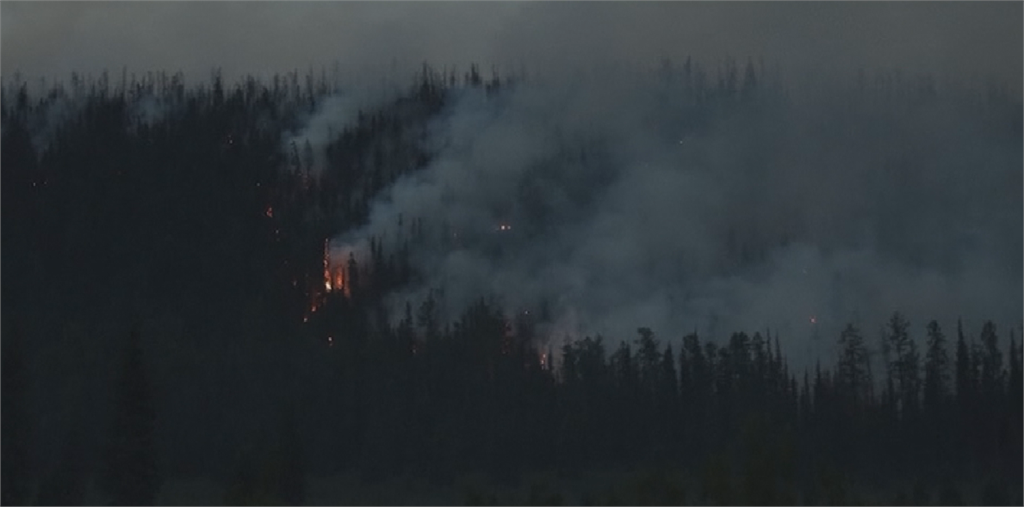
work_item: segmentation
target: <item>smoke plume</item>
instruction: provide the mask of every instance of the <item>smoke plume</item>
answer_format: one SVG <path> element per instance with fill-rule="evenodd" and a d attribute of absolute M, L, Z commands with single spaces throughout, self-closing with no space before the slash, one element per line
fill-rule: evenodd
<path fill-rule="evenodd" d="M 401 217 L 423 219 L 426 234 L 413 248 L 413 260 L 425 283 L 392 295 L 395 310 L 420 301 L 433 289 L 441 289 L 451 319 L 477 297 L 496 297 L 507 314 L 535 310 L 549 314 L 542 341 L 596 333 L 614 339 L 632 339 L 638 326 L 648 326 L 670 341 L 692 330 L 720 340 L 733 331 L 773 331 L 796 356 L 824 352 L 815 340 L 830 344 L 846 322 L 858 322 L 870 337 L 891 311 L 900 310 L 922 327 L 932 317 L 950 327 L 960 315 L 970 327 L 990 318 L 1015 327 L 1021 318 L 1021 138 L 1011 121 L 1020 104 L 993 105 L 954 90 L 898 94 L 882 85 L 862 87 L 821 84 L 798 90 L 749 81 L 731 99 L 709 99 L 698 74 L 670 68 L 654 75 L 610 70 L 546 82 L 522 83 L 490 95 L 473 88 L 453 90 L 446 111 L 431 125 L 429 145 L 435 155 L 429 167 L 400 179 L 374 202 L 368 226 L 334 241 L 344 246 L 376 236 L 395 247 L 402 236 Z"/>

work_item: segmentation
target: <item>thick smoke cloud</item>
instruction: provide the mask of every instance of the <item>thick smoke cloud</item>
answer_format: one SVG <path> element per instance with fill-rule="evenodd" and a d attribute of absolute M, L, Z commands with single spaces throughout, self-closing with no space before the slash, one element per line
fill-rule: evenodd
<path fill-rule="evenodd" d="M 692 330 L 721 340 L 734 330 L 778 332 L 796 361 L 830 351 L 841 325 L 856 321 L 871 337 L 893 310 L 901 310 L 922 328 L 933 317 L 949 329 L 961 315 L 970 330 L 989 318 L 1016 328 L 1021 321 L 1021 139 L 1011 122 L 1020 105 L 994 107 L 950 89 L 946 95 L 886 97 L 884 90 L 828 85 L 813 89 L 782 89 L 761 85 L 745 99 L 720 103 L 691 101 L 680 76 L 609 72 L 505 88 L 493 98 L 476 89 L 457 90 L 443 115 L 431 127 L 432 165 L 397 182 L 374 204 L 369 225 L 334 242 L 346 246 L 375 235 L 395 244 L 401 218 L 423 218 L 426 238 L 414 247 L 414 260 L 426 283 L 392 297 L 397 316 L 407 300 L 417 304 L 433 289 L 442 289 L 448 319 L 481 296 L 494 296 L 509 314 L 548 305 L 552 321 L 541 331 L 557 347 L 564 335 L 601 334 L 615 340 L 634 337 L 637 326 L 649 326 L 667 340 Z"/>

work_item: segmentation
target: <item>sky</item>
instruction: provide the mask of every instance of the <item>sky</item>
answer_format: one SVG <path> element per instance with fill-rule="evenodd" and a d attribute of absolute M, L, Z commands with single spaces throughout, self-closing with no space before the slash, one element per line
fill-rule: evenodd
<path fill-rule="evenodd" d="M 156 70 L 183 71 L 187 78 L 206 80 L 212 67 L 220 67 L 227 77 L 324 66 L 414 68 L 426 60 L 437 66 L 479 63 L 486 70 L 492 65 L 543 71 L 609 61 L 649 64 L 665 58 L 683 59 L 688 55 L 711 61 L 727 56 L 759 59 L 795 69 L 900 69 L 1002 81 L 1020 90 L 1022 70 L 1022 4 L 1018 2 L 831 2 L 755 3 L 743 2 L 564 2 L 3 2 L 0 6 L 2 18 L 2 74 L 66 78 L 72 70 L 88 73 Z"/>

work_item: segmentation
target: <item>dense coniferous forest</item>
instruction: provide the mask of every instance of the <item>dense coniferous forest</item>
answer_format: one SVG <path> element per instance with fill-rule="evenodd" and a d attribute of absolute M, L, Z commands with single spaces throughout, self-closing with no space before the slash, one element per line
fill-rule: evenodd
<path fill-rule="evenodd" d="M 214 482 L 225 504 L 334 502 L 311 495 L 313 477 L 355 476 L 353 484 L 372 485 L 409 477 L 450 491 L 433 500 L 417 496 L 377 501 L 562 504 L 1022 504 L 1022 344 L 1015 322 L 943 329 L 937 321 L 911 322 L 895 307 L 886 322 L 851 322 L 829 340 L 838 352 L 810 364 L 792 362 L 777 329 L 733 330 L 714 338 L 686 329 L 654 331 L 638 322 L 635 336 L 539 336 L 551 318 L 543 306 L 511 309 L 486 293 L 467 307 L 442 311 L 443 292 L 397 304 L 388 297 L 427 278 L 409 257 L 436 230 L 417 216 L 401 217 L 394 238 L 369 237 L 366 250 L 331 259 L 330 240 L 371 223 L 373 201 L 395 182 L 428 166 L 435 155 L 425 134 L 457 94 L 476 93 L 496 102 L 528 77 L 424 66 L 412 82 L 396 87 L 316 146 L 298 136 L 311 115 L 347 90 L 328 72 L 293 73 L 227 83 L 215 72 L 208 82 L 187 85 L 182 74 L 73 76 L 55 85 L 8 79 L 2 89 L 3 365 L 3 504 L 180 503 L 167 491 L 173 481 L 199 477 Z M 788 93 L 761 67 L 728 62 L 716 73 L 689 61 L 663 70 L 696 123 L 779 105 Z M 906 107 L 938 98 L 933 81 L 884 77 L 851 85 L 864 99 Z M 994 88 L 976 100 L 1002 136 L 1021 136 L 1020 100 Z M 759 254 L 737 247 L 738 263 Z"/>

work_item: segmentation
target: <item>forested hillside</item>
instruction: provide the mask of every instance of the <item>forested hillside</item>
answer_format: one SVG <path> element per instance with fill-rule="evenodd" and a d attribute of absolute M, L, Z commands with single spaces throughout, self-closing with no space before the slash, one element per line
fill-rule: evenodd
<path fill-rule="evenodd" d="M 449 486 L 470 474 L 484 474 L 489 484 L 516 485 L 540 470 L 563 478 L 601 471 L 652 471 L 634 490 L 601 483 L 571 491 L 554 483 L 523 498 L 458 493 L 450 502 L 771 504 L 938 503 L 1021 504 L 1023 496 L 1021 315 L 1005 311 L 1020 294 L 1020 236 L 1020 226 L 1021 99 L 1004 89 L 966 90 L 884 72 L 837 84 L 846 102 L 807 96 L 760 63 L 727 61 L 708 68 L 686 59 L 640 75 L 573 77 L 601 82 L 600 92 L 558 95 L 575 84 L 534 82 L 524 73 L 423 67 L 413 80 L 359 91 L 323 71 L 190 84 L 179 74 L 73 76 L 53 85 L 4 78 L 2 93 L 3 504 L 154 503 L 170 480 L 204 477 L 221 484 L 224 503 L 310 504 L 309 478 L 353 473 L 366 485 L 405 476 Z M 577 104 L 580 95 L 597 102 L 624 96 L 626 106 L 596 110 Z M 796 171 L 802 166 L 829 166 L 826 177 Z M 798 275 L 825 279 L 813 295 Z"/>

